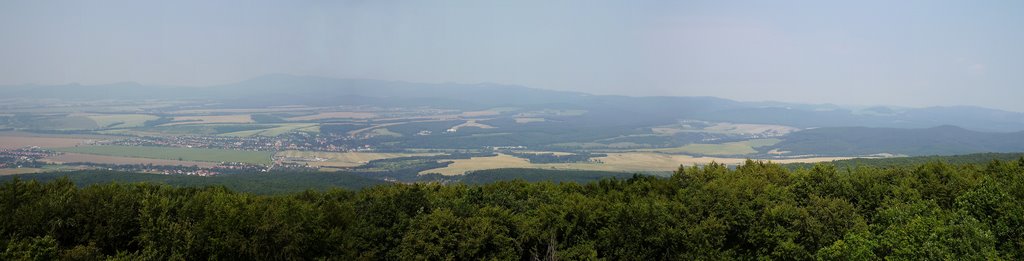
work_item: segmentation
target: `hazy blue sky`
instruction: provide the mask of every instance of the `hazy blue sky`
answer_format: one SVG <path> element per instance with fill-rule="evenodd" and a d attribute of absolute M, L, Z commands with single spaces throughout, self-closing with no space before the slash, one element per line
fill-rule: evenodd
<path fill-rule="evenodd" d="M 155 84 L 205 85 L 231 82 L 270 73 L 367 78 L 424 82 L 495 82 L 602 94 L 712 96 L 736 99 L 872 105 L 978 105 L 1024 112 L 1024 1 L 769 1 L 397 1 L 377 0 L 355 1 L 36 1 L 0 1 L 0 84 L 81 82 L 87 84 L 132 81 Z"/>

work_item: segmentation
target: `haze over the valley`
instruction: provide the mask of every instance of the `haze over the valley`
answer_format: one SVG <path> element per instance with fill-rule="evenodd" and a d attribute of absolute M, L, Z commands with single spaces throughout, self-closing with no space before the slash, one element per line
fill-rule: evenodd
<path fill-rule="evenodd" d="M 941 0 L 741 0 L 737 1 L 673 0 L 299 0 L 0 0 L 0 260 L 903 260 L 1024 260 L 1024 5 L 1024 0 L 965 1 Z"/>
<path fill-rule="evenodd" d="M 855 1 L 844 3 L 809 1 L 756 1 L 728 3 L 717 1 L 517 1 L 496 3 L 475 1 L 313 1 L 297 3 L 285 1 L 6 1 L 0 7 L 0 85 L 137 82 L 155 85 L 213 85 L 231 83 L 273 73 L 434 83 L 456 82 L 463 83 L 493 82 L 547 89 L 639 96 L 712 96 L 745 101 L 777 101 L 852 105 L 935 106 L 962 104 L 1023 112 L 1024 52 L 1018 47 L 1024 45 L 1023 2 L 905 1 Z"/>

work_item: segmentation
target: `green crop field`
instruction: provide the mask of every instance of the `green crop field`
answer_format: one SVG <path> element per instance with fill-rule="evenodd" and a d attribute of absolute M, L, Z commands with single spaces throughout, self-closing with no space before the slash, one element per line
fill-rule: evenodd
<path fill-rule="evenodd" d="M 55 149 L 57 151 L 73 153 L 128 157 L 192 161 L 217 162 L 239 162 L 270 165 L 273 152 L 265 151 L 246 151 L 215 149 L 187 148 L 161 147 L 135 146 L 80 146 Z"/>

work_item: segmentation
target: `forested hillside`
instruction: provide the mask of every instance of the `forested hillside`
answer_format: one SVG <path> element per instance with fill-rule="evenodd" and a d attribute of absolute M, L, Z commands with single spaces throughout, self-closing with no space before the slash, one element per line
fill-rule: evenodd
<path fill-rule="evenodd" d="M 977 153 L 972 154 L 941 156 L 924 156 L 902 157 L 878 158 L 858 158 L 842 160 L 838 160 L 826 163 L 840 169 L 864 167 L 884 168 L 901 167 L 909 167 L 939 161 L 952 164 L 961 165 L 978 165 L 983 166 L 995 160 L 1006 161 L 1011 161 L 1024 158 L 1024 153 Z M 812 168 L 819 163 L 789 163 L 783 165 L 789 169 L 808 168 Z"/>
<path fill-rule="evenodd" d="M 504 182 L 481 185 L 383 185 L 354 192 L 342 190 L 263 196 L 234 192 L 223 187 L 185 188 L 146 184 L 105 184 L 80 188 L 65 179 L 44 182 L 13 180 L 0 185 L 0 259 L 93 259 L 111 257 L 122 260 L 289 259 L 386 260 L 448 259 L 467 260 L 492 259 L 577 259 L 648 260 L 738 259 L 853 260 L 890 258 L 906 260 L 967 259 L 972 260 L 1023 259 L 1024 250 L 1024 159 L 977 165 L 953 165 L 937 162 L 909 167 L 838 169 L 824 165 L 792 171 L 778 165 L 751 161 L 733 170 L 719 164 L 681 169 L 669 178 L 638 176 L 626 179 L 605 179 L 587 184 Z"/>
<path fill-rule="evenodd" d="M 837 127 L 810 129 L 792 133 L 780 142 L 768 148 L 780 151 L 785 151 L 792 155 L 816 155 L 835 156 L 868 155 L 883 153 L 914 156 L 937 155 L 950 155 L 991 152 L 1020 152 L 1024 146 L 1024 132 L 994 133 L 973 131 L 958 127 L 947 125 L 923 129 L 878 128 L 856 127 Z"/>

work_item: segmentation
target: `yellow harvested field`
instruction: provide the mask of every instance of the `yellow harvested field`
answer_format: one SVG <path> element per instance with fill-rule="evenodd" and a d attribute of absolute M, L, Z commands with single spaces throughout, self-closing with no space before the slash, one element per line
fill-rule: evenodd
<path fill-rule="evenodd" d="M 382 153 L 360 152 L 330 152 L 300 151 L 290 150 L 276 153 L 274 158 L 284 158 L 284 161 L 290 163 L 306 163 L 311 166 L 326 167 L 336 167 L 340 168 L 355 167 L 365 164 L 372 160 L 392 158 L 416 156 L 429 156 L 438 155 L 441 153 Z"/>
<path fill-rule="evenodd" d="M 254 122 L 249 114 L 242 114 L 238 115 L 229 115 L 207 116 L 180 116 L 174 117 L 173 121 L 185 121 L 183 122 L 174 122 L 162 125 L 162 126 L 166 126 L 186 124 L 197 124 L 220 123 L 252 123 Z"/>
<path fill-rule="evenodd" d="M 448 167 L 421 171 L 420 174 L 437 173 L 444 175 L 461 175 L 471 171 L 502 168 L 527 168 L 550 169 L 591 170 L 629 172 L 660 171 L 674 171 L 681 165 L 687 166 L 707 164 L 713 162 L 735 165 L 745 162 L 745 158 L 696 157 L 682 155 L 673 155 L 645 152 L 629 152 L 627 153 L 609 153 L 604 157 L 593 158 L 600 163 L 566 163 L 534 164 L 525 159 L 503 154 L 491 157 L 476 157 L 469 159 L 455 159 Z M 820 157 L 814 158 L 770 160 L 775 163 L 810 163 L 849 159 L 849 157 Z"/>
<path fill-rule="evenodd" d="M 6 136 L 0 135 L 0 149 L 14 149 L 23 147 L 34 146 L 45 148 L 72 147 L 88 141 L 88 139 L 74 138 L 43 137 L 19 136 Z"/>
<path fill-rule="evenodd" d="M 286 120 L 293 121 L 305 121 L 325 119 L 336 119 L 340 118 L 351 119 L 366 119 L 373 118 L 377 117 L 377 114 L 368 112 L 325 112 L 312 115 L 302 116 L 289 118 Z"/>
<path fill-rule="evenodd" d="M 473 157 L 469 159 L 460 159 L 452 160 L 453 163 L 443 168 L 433 169 L 421 171 L 419 174 L 437 173 L 444 175 L 462 175 L 470 171 L 503 168 L 530 168 L 540 164 L 531 164 L 528 160 L 505 154 L 498 154 L 497 156 L 489 157 Z"/>
<path fill-rule="evenodd" d="M 65 153 L 44 159 L 43 161 L 56 164 L 78 162 L 85 162 L 107 164 L 148 164 L 168 166 L 194 166 L 205 167 L 207 168 L 217 166 L 217 163 L 207 162 L 184 161 L 128 157 L 109 156 L 88 154 L 72 153 Z"/>

